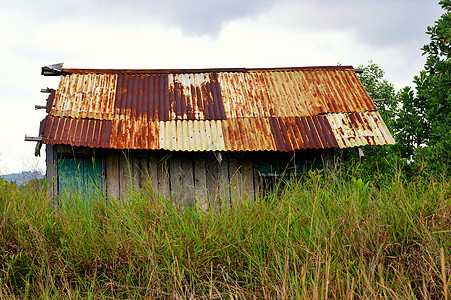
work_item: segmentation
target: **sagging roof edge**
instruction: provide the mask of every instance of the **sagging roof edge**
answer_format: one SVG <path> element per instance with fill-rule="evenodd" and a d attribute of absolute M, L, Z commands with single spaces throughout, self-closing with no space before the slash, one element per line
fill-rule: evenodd
<path fill-rule="evenodd" d="M 69 68 L 54 68 L 55 65 L 42 67 L 41 75 L 48 76 L 57 76 L 67 74 L 87 74 L 91 73 L 108 74 L 173 74 L 196 73 L 232 72 L 239 72 L 244 73 L 254 71 L 284 71 L 307 70 L 352 70 L 357 73 L 361 73 L 362 69 L 354 69 L 354 67 L 350 65 L 346 66 L 318 66 L 296 67 L 286 67 L 264 68 L 211 68 L 189 69 L 91 69 Z"/>
<path fill-rule="evenodd" d="M 173 150 L 161 148 L 157 149 L 126 148 L 114 148 L 100 147 L 82 146 L 65 143 L 41 143 L 40 146 L 45 145 L 49 145 L 56 146 L 60 145 L 74 148 L 95 149 L 109 151 L 139 151 L 143 152 L 147 151 L 154 152 L 167 152 L 171 153 L 175 152 L 182 153 L 195 153 L 210 152 L 233 153 L 246 153 L 250 152 L 273 153 L 286 153 L 308 151 L 323 151 L 329 149 L 343 150 L 360 148 L 366 146 L 391 146 L 386 144 L 372 145 L 357 145 L 344 148 L 333 147 L 317 148 L 307 148 L 288 150 L 261 149 L 249 150 Z M 35 154 L 35 156 L 40 156 L 40 154 L 38 155 Z"/>

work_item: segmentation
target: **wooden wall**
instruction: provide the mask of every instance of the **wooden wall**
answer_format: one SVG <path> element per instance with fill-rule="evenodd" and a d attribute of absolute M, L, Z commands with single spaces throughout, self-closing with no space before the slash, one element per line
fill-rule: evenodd
<path fill-rule="evenodd" d="M 156 194 L 171 198 L 185 205 L 197 204 L 206 209 L 210 206 L 215 206 L 225 202 L 233 204 L 236 200 L 253 199 L 263 194 L 263 184 L 259 175 L 259 163 L 270 162 L 280 162 L 294 165 L 298 161 L 304 161 L 321 160 L 325 166 L 325 162 L 334 160 L 334 150 L 330 149 L 322 151 L 309 150 L 286 153 L 269 151 L 253 152 L 183 152 L 131 150 L 97 149 L 59 145 L 47 145 L 46 151 L 48 188 L 49 194 L 55 197 L 58 193 L 58 157 L 70 157 L 89 156 L 97 158 L 102 157 L 103 167 L 103 191 L 106 196 L 125 199 L 131 190 L 138 189 L 151 189 Z"/>
<path fill-rule="evenodd" d="M 253 199 L 255 195 L 259 193 L 259 179 L 256 164 L 251 160 L 223 154 L 208 152 L 178 152 L 156 151 L 113 151 L 106 152 L 105 159 L 106 194 L 113 197 L 125 197 L 131 189 L 140 188 L 151 188 L 157 194 L 177 200 L 184 204 L 195 204 L 207 209 L 209 205 L 218 204 L 222 201 L 227 201 L 232 203 L 238 199 Z"/>

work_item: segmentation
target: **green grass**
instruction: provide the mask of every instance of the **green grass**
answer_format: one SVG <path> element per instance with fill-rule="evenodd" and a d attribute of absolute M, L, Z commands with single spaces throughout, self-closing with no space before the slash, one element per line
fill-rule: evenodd
<path fill-rule="evenodd" d="M 88 201 L 75 196 L 56 206 L 45 198 L 45 190 L 35 191 L 20 190 L 0 181 L 0 298 L 84 299 L 137 298 L 157 299 L 164 298 L 273 299 L 277 298 L 346 299 L 360 298 L 379 299 L 431 298 L 450 299 L 451 270 L 451 183 L 447 178 L 439 179 L 404 181 L 401 177 L 393 176 L 376 185 L 348 175 L 338 177 L 312 174 L 286 182 L 283 189 L 257 201 L 242 201 L 233 207 L 223 206 L 216 210 L 206 211 L 180 207 L 147 191 L 136 192 L 123 202 L 94 196 Z"/>

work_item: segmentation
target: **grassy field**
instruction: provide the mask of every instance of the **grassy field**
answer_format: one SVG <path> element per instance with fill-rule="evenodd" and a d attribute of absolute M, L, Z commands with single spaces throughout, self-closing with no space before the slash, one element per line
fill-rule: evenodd
<path fill-rule="evenodd" d="M 233 207 L 225 205 L 218 209 L 207 211 L 179 207 L 146 191 L 134 193 L 124 203 L 93 196 L 89 201 L 79 198 L 56 207 L 45 198 L 45 191 L 21 190 L 4 182 L 0 182 L 0 298 L 53 298 L 76 299 L 135 298 L 158 299 L 162 298 L 269 299 L 281 298 L 334 299 L 450 299 L 451 265 L 451 181 L 444 179 L 422 179 L 406 181 L 395 175 L 376 184 L 347 175 L 312 174 L 290 180 L 278 192 L 256 201 L 242 201 Z"/>

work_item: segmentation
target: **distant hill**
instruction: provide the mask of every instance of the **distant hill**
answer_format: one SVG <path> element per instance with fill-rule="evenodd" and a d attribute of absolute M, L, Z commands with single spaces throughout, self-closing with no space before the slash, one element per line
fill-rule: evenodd
<path fill-rule="evenodd" d="M 9 182 L 13 182 L 17 184 L 19 186 L 23 184 L 26 184 L 29 180 L 34 179 L 39 179 L 44 177 L 43 173 L 39 171 L 21 171 L 23 172 L 3 175 L 0 176 L 3 179 Z"/>

